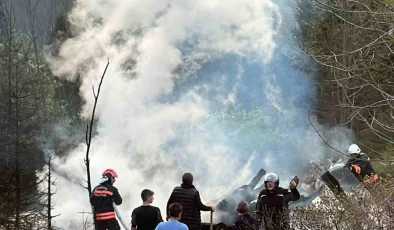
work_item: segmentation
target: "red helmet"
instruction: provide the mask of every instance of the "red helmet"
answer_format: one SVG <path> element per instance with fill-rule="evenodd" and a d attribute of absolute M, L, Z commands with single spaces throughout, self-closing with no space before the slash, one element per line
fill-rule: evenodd
<path fill-rule="evenodd" d="M 113 175 L 111 176 L 117 178 L 118 176 L 116 172 L 112 169 L 106 169 L 102 174 L 102 176 L 104 176 L 109 173 L 109 174 Z"/>

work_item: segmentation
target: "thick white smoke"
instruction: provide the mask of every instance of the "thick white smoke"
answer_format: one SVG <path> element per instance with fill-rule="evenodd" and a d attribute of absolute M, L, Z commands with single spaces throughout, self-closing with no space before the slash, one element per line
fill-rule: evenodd
<path fill-rule="evenodd" d="M 103 169 L 114 168 L 120 174 L 116 185 L 125 201 L 119 208 L 128 222 L 132 209 L 141 204 L 140 193 L 145 187 L 155 191 L 154 205 L 160 207 L 164 216 L 166 202 L 173 187 L 180 184 L 182 173 L 191 172 L 195 175 L 195 183 L 205 201 L 215 199 L 250 180 L 255 172 L 251 162 L 261 162 L 261 166 L 272 165 L 271 171 L 278 167 L 272 160 L 280 157 L 274 152 L 264 152 L 266 157 L 259 160 L 261 153 L 252 152 L 248 155 L 236 154 L 226 138 L 225 130 L 215 126 L 212 114 L 213 101 L 220 101 L 224 107 L 237 102 L 237 89 L 245 71 L 240 63 L 235 63 L 238 73 L 230 91 L 209 98 L 201 93 L 214 89 L 220 91 L 220 85 L 190 84 L 181 90 L 176 86 L 194 79 L 197 71 L 205 64 L 230 54 L 260 63 L 270 64 L 277 48 L 275 40 L 280 37 L 278 33 L 282 20 L 278 6 L 270 0 L 230 0 L 224 1 L 200 0 L 196 1 L 174 0 L 77 0 L 69 16 L 74 37 L 63 43 L 57 57 L 47 57 L 53 72 L 58 77 L 75 81 L 80 74 L 82 82 L 80 93 L 86 102 L 81 116 L 89 118 L 93 107 L 92 85 L 97 85 L 108 58 L 110 63 L 103 85 L 96 114 L 98 133 L 92 140 L 91 163 L 92 186 L 97 185 Z M 81 211 L 90 211 L 87 192 L 79 185 L 86 176 L 84 161 L 86 148 L 82 139 L 80 146 L 72 151 L 65 157 L 59 158 L 54 162 L 58 176 L 55 211 L 62 214 L 56 219 L 56 225 L 68 229 L 80 229 L 83 218 Z M 280 103 L 285 93 L 275 87 L 275 77 L 260 90 L 265 90 L 266 102 L 286 118 L 299 115 L 291 113 L 294 108 L 287 108 Z M 296 135 L 302 135 L 304 140 L 293 140 L 298 152 L 305 152 L 305 159 L 314 154 L 321 154 L 317 136 L 308 130 L 294 128 Z M 281 122 L 280 118 L 264 115 L 262 120 L 256 120 L 256 127 L 262 122 L 271 123 Z M 273 133 L 268 130 L 262 138 L 266 139 L 287 134 L 277 130 Z M 216 76 L 219 83 L 227 80 L 225 76 Z M 305 151 L 307 142 L 312 150 Z M 291 102 L 295 108 L 298 102 Z M 292 172 L 286 167 L 285 173 Z M 286 165 L 294 163 L 289 160 Z"/>
<path fill-rule="evenodd" d="M 120 209 L 128 221 L 132 209 L 141 204 L 140 193 L 145 187 L 155 191 L 155 205 L 159 206 L 164 214 L 166 201 L 174 186 L 180 184 L 180 177 L 185 172 L 191 171 L 195 176 L 195 183 L 205 201 L 216 198 L 232 189 L 231 185 L 238 185 L 249 179 L 252 172 L 242 166 L 242 161 L 228 154 L 228 147 L 214 141 L 207 143 L 204 136 L 185 135 L 180 143 L 173 148 L 161 148 L 179 136 L 186 128 L 201 129 L 200 124 L 208 114 L 209 101 L 202 98 L 193 87 L 176 102 L 159 102 L 161 98 L 173 92 L 175 82 L 191 78 L 200 65 L 228 53 L 244 56 L 251 55 L 263 62 L 269 62 L 275 48 L 274 38 L 281 21 L 277 6 L 272 1 L 248 0 L 231 0 L 224 2 L 205 0 L 194 1 L 120 0 L 77 0 L 69 18 L 75 36 L 62 44 L 58 57 L 47 57 L 53 72 L 56 76 L 74 81 L 80 73 L 82 81 L 80 92 L 86 102 L 81 116 L 90 117 L 93 104 L 92 85 L 97 85 L 108 58 L 110 63 L 102 89 L 97 110 L 98 125 L 98 135 L 92 140 L 91 159 L 93 186 L 98 183 L 102 171 L 106 168 L 113 168 L 118 172 L 119 178 L 116 185 L 125 200 Z M 79 184 L 86 174 L 83 162 L 85 147 L 83 141 L 78 149 L 73 150 L 67 157 L 58 159 L 55 163 L 58 176 L 55 211 L 62 214 L 56 220 L 56 224 L 67 229 L 80 229 L 80 223 L 83 218 L 81 211 L 89 211 L 87 193 Z M 192 44 L 193 50 L 185 52 L 179 48 L 186 43 Z M 237 169 L 242 169 L 242 177 Z M 187 71 L 179 71 L 180 67 Z"/>

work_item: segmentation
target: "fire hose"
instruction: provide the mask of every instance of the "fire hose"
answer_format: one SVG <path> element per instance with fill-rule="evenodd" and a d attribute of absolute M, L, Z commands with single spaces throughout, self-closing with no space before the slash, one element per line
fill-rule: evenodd
<path fill-rule="evenodd" d="M 123 218 L 121 216 L 118 207 L 117 209 L 117 205 L 114 203 L 113 202 L 113 207 L 117 216 L 121 223 L 121 225 L 125 228 L 123 229 L 129 230 L 129 228 L 128 228 L 126 223 L 125 223 Z"/>
<path fill-rule="evenodd" d="M 213 213 L 211 210 L 210 215 L 210 230 L 213 230 Z"/>

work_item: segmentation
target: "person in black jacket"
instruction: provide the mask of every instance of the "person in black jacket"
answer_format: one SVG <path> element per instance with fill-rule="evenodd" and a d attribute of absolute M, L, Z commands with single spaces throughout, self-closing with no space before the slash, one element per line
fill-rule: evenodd
<path fill-rule="evenodd" d="M 149 205 L 153 202 L 154 196 L 153 198 L 154 192 L 148 189 L 144 189 L 141 193 L 141 197 L 144 204 L 136 208 L 132 211 L 132 230 L 155 230 L 156 226 L 161 222 L 163 222 L 163 221 L 160 210 L 158 207 L 153 206 Z"/>
<path fill-rule="evenodd" d="M 357 178 L 360 182 L 365 182 L 366 184 L 371 183 L 377 180 L 378 178 L 375 171 L 372 166 L 370 160 L 370 158 L 365 154 L 361 152 L 360 148 L 355 144 L 353 144 L 349 147 L 348 152 L 350 158 L 347 162 L 346 165 L 349 169 Z"/>
<path fill-rule="evenodd" d="M 291 181 L 290 186 L 290 191 L 279 186 L 279 178 L 275 173 L 270 173 L 265 175 L 265 181 L 264 179 L 265 188 L 260 192 L 256 206 L 256 226 L 258 230 L 261 224 L 263 224 L 265 230 L 281 230 L 290 229 L 289 223 L 288 206 L 290 201 L 296 201 L 300 198 L 300 194 L 296 188 L 297 184 L 293 181 Z"/>
<path fill-rule="evenodd" d="M 118 177 L 116 172 L 111 169 L 107 169 L 102 173 L 102 177 L 99 185 L 94 188 L 91 195 L 90 202 L 93 207 L 94 215 L 96 222 L 95 230 L 121 230 L 118 222 L 116 219 L 116 215 L 114 210 L 113 203 L 119 206 L 122 202 L 122 199 L 119 193 L 117 188 L 113 186 L 116 179 L 114 179 Z"/>
<path fill-rule="evenodd" d="M 204 205 L 201 201 L 200 196 L 198 191 L 193 184 L 193 177 L 191 173 L 185 173 L 182 178 L 182 182 L 181 186 L 175 187 L 173 190 L 167 203 L 167 220 L 169 215 L 168 212 L 170 204 L 175 203 L 179 203 L 183 206 L 183 210 L 182 215 L 180 221 L 188 226 L 189 230 L 197 230 L 202 228 L 201 221 L 201 215 L 200 211 L 214 211 L 214 206 L 208 206 Z"/>

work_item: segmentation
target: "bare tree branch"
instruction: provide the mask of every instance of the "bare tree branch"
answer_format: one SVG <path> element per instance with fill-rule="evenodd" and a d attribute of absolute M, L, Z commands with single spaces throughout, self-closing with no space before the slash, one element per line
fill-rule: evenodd
<path fill-rule="evenodd" d="M 98 88 L 97 94 L 98 95 L 94 94 L 94 98 L 95 100 L 91 118 L 90 123 L 91 124 L 87 126 L 86 136 L 86 140 L 87 148 L 86 153 L 85 160 L 84 160 L 87 172 L 87 187 L 84 188 L 86 188 L 88 192 L 88 196 L 89 200 L 92 193 L 91 181 L 90 168 L 90 160 L 89 155 L 91 144 L 93 128 L 95 117 L 96 106 L 97 106 L 99 96 L 101 89 L 102 84 L 109 65 L 109 60 L 100 79 L 100 82 Z M 96 221 L 94 216 L 94 218 L 94 224 Z M 93 88 L 93 93 L 94 91 L 94 86 Z M 93 210 L 93 206 L 92 211 L 94 214 Z"/>

